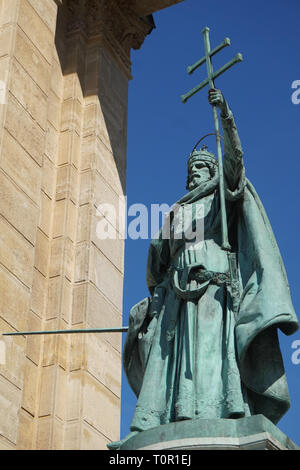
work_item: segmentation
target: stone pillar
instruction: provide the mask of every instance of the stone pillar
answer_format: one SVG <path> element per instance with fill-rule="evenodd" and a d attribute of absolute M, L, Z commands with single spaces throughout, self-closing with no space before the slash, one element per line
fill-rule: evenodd
<path fill-rule="evenodd" d="M 123 246 L 124 240 L 118 236 L 113 240 L 103 240 L 97 236 L 97 223 L 104 215 L 100 205 L 107 202 L 116 208 L 125 192 L 127 95 L 130 72 L 129 52 L 133 41 L 142 41 L 151 28 L 148 24 L 135 19 L 132 12 L 118 6 L 116 2 L 95 2 L 83 0 L 65 2 L 59 9 L 55 45 L 60 70 L 52 79 L 55 95 L 59 100 L 57 108 L 59 115 L 57 126 L 52 127 L 49 146 L 54 152 L 56 177 L 53 194 L 47 196 L 40 218 L 45 225 L 39 234 L 42 243 L 41 256 L 37 269 L 39 277 L 45 276 L 45 299 L 41 315 L 43 329 L 54 329 L 117 326 L 122 325 Z M 27 446 L 40 449 L 100 449 L 106 447 L 106 443 L 119 438 L 120 416 L 121 365 L 121 334 L 99 335 L 48 336 L 43 339 L 35 338 L 29 340 L 32 350 L 39 351 L 38 374 L 31 365 L 32 381 L 25 383 L 22 406 L 33 416 L 32 442 L 28 443 L 28 433 L 19 433 L 18 446 L 22 448 Z M 27 395 L 39 397 L 32 404 L 35 408 L 27 410 Z M 39 298 L 41 287 L 38 283 L 33 291 L 34 298 Z M 115 225 L 115 220 L 108 220 L 109 224 Z M 114 226 L 117 235 L 120 226 Z"/>
<path fill-rule="evenodd" d="M 140 11 L 140 3 L 130 0 L 0 0 L 0 262 L 0 331 L 13 331 L 118 326 L 122 324 L 122 290 L 124 269 L 122 228 L 118 220 L 105 211 L 104 202 L 124 211 L 126 159 L 127 100 L 131 48 L 139 48 L 153 27 L 149 18 L 142 16 L 180 0 L 145 0 L 145 11 Z M 119 439 L 121 372 L 121 334 L 74 335 L 27 337 L 5 337 L 6 361 L 0 365 L 0 449 L 104 449 L 108 441 Z M 102 239 L 97 228 L 100 220 L 116 233 L 116 240 Z"/>
<path fill-rule="evenodd" d="M 55 57 L 54 43 L 56 24 L 57 7 L 54 1 L 22 0 L 1 0 L 0 6 L 0 77 L 5 89 L 5 96 L 0 105 L 0 226 L 0 317 L 1 331 L 20 330 L 41 326 L 43 311 L 42 306 L 46 291 L 47 271 L 51 225 L 51 184 L 54 180 L 54 162 L 47 153 L 50 126 L 55 128 L 58 118 L 53 111 L 54 103 L 52 99 L 53 92 L 51 80 L 58 66 Z M 0 386 L 0 448 L 16 448 L 18 440 L 22 436 L 22 447 L 30 447 L 37 404 L 36 399 L 40 359 L 39 342 L 34 344 L 23 337 L 6 339 L 6 363 L 1 365 Z"/>

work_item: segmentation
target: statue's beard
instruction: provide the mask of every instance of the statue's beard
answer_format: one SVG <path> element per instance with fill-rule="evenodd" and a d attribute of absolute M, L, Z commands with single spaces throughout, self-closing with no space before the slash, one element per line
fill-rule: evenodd
<path fill-rule="evenodd" d="M 211 179 L 210 177 L 206 178 L 201 178 L 197 176 L 193 176 L 189 182 L 188 188 L 190 192 L 191 191 L 197 187 L 200 186 L 205 183 Z"/>

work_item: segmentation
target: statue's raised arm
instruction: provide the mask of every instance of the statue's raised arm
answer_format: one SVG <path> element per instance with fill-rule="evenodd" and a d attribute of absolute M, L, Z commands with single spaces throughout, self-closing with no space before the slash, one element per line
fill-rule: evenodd
<path fill-rule="evenodd" d="M 221 91 L 217 89 L 211 89 L 209 92 L 209 100 L 210 104 L 219 108 L 221 112 L 221 121 L 224 137 L 224 175 L 227 185 L 231 191 L 234 191 L 237 187 L 243 175 L 244 170 L 243 157 L 243 152 L 233 114 Z"/>

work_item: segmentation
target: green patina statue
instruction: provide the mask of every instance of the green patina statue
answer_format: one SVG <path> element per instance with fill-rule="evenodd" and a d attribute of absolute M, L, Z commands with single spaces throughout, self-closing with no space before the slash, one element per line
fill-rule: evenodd
<path fill-rule="evenodd" d="M 203 235 L 201 243 L 193 243 L 185 237 L 185 230 L 179 238 L 174 213 L 169 215 L 170 237 L 164 237 L 164 228 L 151 243 L 148 256 L 147 281 L 151 296 L 131 308 L 128 332 L 124 348 L 123 362 L 128 381 L 138 399 L 131 426 L 131 433 L 122 441 L 109 444 L 110 449 L 119 449 L 122 443 L 135 434 L 165 424 L 183 420 L 224 418 L 233 419 L 262 414 L 275 424 L 289 408 L 289 393 L 277 333 L 278 328 L 288 336 L 298 329 L 297 319 L 292 305 L 288 283 L 280 253 L 264 208 L 253 186 L 245 176 L 242 148 L 232 112 L 220 91 L 212 88 L 209 92 L 209 101 L 212 106 L 219 108 L 224 137 L 224 165 L 223 169 L 225 202 L 230 253 L 222 246 L 219 175 L 219 165 L 215 157 L 204 148 L 193 151 L 188 160 L 188 193 L 177 202 L 176 207 L 190 207 L 190 225 L 196 227 L 198 208 L 202 207 Z M 233 253 L 235 257 L 235 272 L 232 268 L 230 257 Z"/>

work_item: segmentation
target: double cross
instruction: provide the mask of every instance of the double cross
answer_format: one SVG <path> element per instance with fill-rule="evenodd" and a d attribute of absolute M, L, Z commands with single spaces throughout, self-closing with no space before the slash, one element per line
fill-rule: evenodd
<path fill-rule="evenodd" d="M 234 58 L 217 71 L 213 73 L 212 58 L 213 56 L 225 47 L 230 45 L 230 39 L 226 37 L 222 43 L 212 50 L 210 46 L 209 28 L 205 27 L 202 32 L 204 39 L 205 56 L 192 65 L 187 68 L 187 73 L 191 74 L 203 64 L 206 63 L 207 69 L 207 78 L 189 92 L 181 96 L 182 103 L 185 103 L 195 94 L 208 85 L 212 88 L 215 88 L 214 84 L 214 80 L 234 65 L 243 60 L 242 54 L 238 53 Z M 222 158 L 221 139 L 219 128 L 219 123 L 217 110 L 216 106 L 213 106 L 213 114 L 216 138 L 217 152 L 219 171 L 220 206 L 221 214 L 222 238 L 222 249 L 230 252 L 231 248 L 228 239 L 228 231 L 225 200 L 224 181 Z"/>

